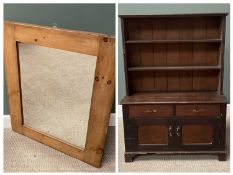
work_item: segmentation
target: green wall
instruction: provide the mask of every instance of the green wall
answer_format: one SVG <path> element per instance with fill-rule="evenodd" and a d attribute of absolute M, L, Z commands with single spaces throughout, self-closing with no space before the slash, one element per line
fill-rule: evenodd
<path fill-rule="evenodd" d="M 118 10 L 119 15 L 128 14 L 164 14 L 185 13 L 204 13 L 225 12 L 230 13 L 230 5 L 228 4 L 120 4 L 119 3 Z M 224 93 L 229 100 L 230 100 L 230 17 L 228 14 L 226 22 L 226 32 L 225 49 L 224 72 Z M 124 69 L 123 64 L 122 41 L 122 37 L 120 20 L 118 17 L 118 37 L 119 35 L 118 44 L 118 99 L 119 99 L 118 103 L 120 103 L 120 101 L 125 95 L 125 86 Z"/>
<path fill-rule="evenodd" d="M 80 30 L 92 32 L 102 33 L 104 34 L 115 35 L 115 4 L 4 4 L 4 20 L 9 20 L 28 23 L 43 25 L 48 26 L 53 26 L 56 22 L 57 27 L 69 29 Z M 4 114 L 9 114 L 7 94 L 6 93 L 6 87 L 4 84 Z M 112 112 L 115 112 L 115 104 L 113 104 Z M 5 85 L 5 78 L 4 83 Z"/>

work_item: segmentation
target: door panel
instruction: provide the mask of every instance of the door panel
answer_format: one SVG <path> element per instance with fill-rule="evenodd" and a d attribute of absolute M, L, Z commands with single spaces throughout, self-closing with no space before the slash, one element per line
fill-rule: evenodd
<path fill-rule="evenodd" d="M 168 144 L 168 134 L 169 130 L 168 126 L 164 125 L 143 125 L 138 127 L 138 143 L 141 144 Z"/>
<path fill-rule="evenodd" d="M 182 144 L 185 145 L 192 145 L 201 144 L 199 145 L 206 144 L 212 144 L 213 142 L 213 126 L 208 124 L 204 124 L 198 125 L 199 124 L 195 124 L 191 125 L 183 125 L 182 128 Z"/>
<path fill-rule="evenodd" d="M 188 151 L 195 150 L 210 150 L 214 149 L 218 147 L 219 133 L 220 120 L 216 119 L 181 119 L 176 121 L 175 126 L 175 131 L 177 148 L 180 150 L 190 150 Z"/>
<path fill-rule="evenodd" d="M 130 119 L 130 120 L 137 128 L 137 150 L 140 151 L 165 151 L 175 149 L 174 140 L 175 139 L 173 131 L 174 120 L 166 118 L 167 119 L 149 119 L 145 120 L 145 119 L 138 118 L 136 119 Z"/>

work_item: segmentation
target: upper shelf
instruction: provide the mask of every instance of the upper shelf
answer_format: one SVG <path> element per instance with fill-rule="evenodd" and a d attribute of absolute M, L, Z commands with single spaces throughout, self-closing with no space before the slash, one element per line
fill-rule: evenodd
<path fill-rule="evenodd" d="M 218 42 L 216 43 L 223 41 L 220 39 L 195 39 L 191 40 L 193 39 L 189 39 L 185 40 L 184 39 L 180 40 L 126 40 L 126 43 L 129 44 L 133 44 L 148 43 L 214 43 Z"/>
<path fill-rule="evenodd" d="M 183 70 L 218 70 L 222 68 L 219 66 L 159 66 L 161 67 L 156 66 L 152 66 L 150 67 L 130 67 L 129 66 L 128 71 L 166 71 Z"/>

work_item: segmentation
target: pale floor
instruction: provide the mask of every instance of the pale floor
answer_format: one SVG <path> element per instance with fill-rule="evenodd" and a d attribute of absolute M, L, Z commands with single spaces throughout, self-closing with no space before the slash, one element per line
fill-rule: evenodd
<path fill-rule="evenodd" d="M 115 172 L 115 127 L 109 127 L 107 139 L 101 168 L 96 168 L 89 165 L 77 159 L 71 157 L 53 149 L 47 146 L 37 142 L 22 135 L 18 134 L 14 132 L 10 129 L 4 129 L 4 172 Z"/>

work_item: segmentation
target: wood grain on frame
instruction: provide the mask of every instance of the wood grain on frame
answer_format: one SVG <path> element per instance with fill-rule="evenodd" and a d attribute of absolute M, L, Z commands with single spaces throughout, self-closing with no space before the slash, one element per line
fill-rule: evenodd
<path fill-rule="evenodd" d="M 6 22 L 4 26 L 4 56 L 5 68 L 7 84 L 7 91 L 9 99 L 9 106 L 11 118 L 12 129 L 18 133 L 22 133 L 22 127 L 23 121 L 22 117 L 21 100 L 20 79 L 19 70 L 19 66 L 17 55 L 17 49 L 16 42 L 14 36 L 15 25 L 12 23 Z"/>
<path fill-rule="evenodd" d="M 4 24 L 4 57 L 9 103 L 12 127 L 13 130 L 62 152 L 71 156 L 79 159 L 96 167 L 100 167 L 108 125 L 114 95 L 115 79 L 115 38 L 110 36 L 92 33 L 50 28 L 6 21 Z M 17 50 L 17 42 L 22 42 L 70 51 L 97 56 L 97 62 L 95 74 L 95 81 L 93 87 L 92 97 L 85 150 L 82 150 L 75 146 L 64 142 L 58 139 L 39 132 L 27 126 L 23 125 L 23 118 L 21 100 L 20 77 Z"/>
<path fill-rule="evenodd" d="M 91 105 L 89 121 L 88 126 L 87 137 L 85 150 L 84 161 L 94 165 L 97 167 L 100 167 L 100 165 L 104 149 L 104 145 L 107 132 L 108 124 L 111 111 L 112 103 L 114 95 L 115 81 L 115 38 L 100 38 L 99 45 L 99 50 L 97 58 L 97 62 L 95 74 L 95 80 L 93 88 L 93 92 Z"/>
<path fill-rule="evenodd" d="M 23 135 L 24 135 L 41 143 L 45 144 L 49 146 L 66 154 L 78 159 L 83 160 L 84 155 L 84 151 L 79 149 L 73 145 L 68 144 L 61 140 L 57 138 L 50 136 L 52 135 L 47 135 L 36 130 L 28 126 L 26 126 L 24 125 L 22 129 L 23 129 Z"/>
<path fill-rule="evenodd" d="M 15 40 L 21 42 L 39 45 L 54 48 L 59 49 L 87 54 L 96 56 L 98 53 L 98 42 L 100 35 L 98 34 L 86 32 L 68 30 L 37 26 L 28 24 L 15 23 Z"/>

